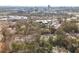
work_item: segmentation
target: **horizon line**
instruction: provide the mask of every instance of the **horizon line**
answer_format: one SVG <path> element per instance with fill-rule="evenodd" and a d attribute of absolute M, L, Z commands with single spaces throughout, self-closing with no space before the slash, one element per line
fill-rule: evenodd
<path fill-rule="evenodd" d="M 4 6 L 1 5 L 0 7 L 49 7 L 47 6 L 54 7 L 79 7 L 79 6 L 53 6 L 49 5 L 45 6 L 23 6 L 19 5 L 21 6 L 15 5 L 17 6 L 9 5 L 2 5 Z"/>
<path fill-rule="evenodd" d="M 27 6 L 23 5 L 25 6 L 21 5 L 0 5 L 0 7 L 49 7 L 47 6 L 54 7 L 79 7 L 78 5 L 76 6 L 67 6 L 61 5 L 63 6 L 58 6 L 46 5 L 45 6 L 43 5 L 39 6 L 41 5 L 33 6 Z"/>

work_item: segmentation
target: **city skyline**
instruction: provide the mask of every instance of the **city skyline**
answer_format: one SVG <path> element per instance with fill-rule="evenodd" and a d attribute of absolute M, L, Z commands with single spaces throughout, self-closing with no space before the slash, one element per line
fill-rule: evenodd
<path fill-rule="evenodd" d="M 49 5 L 54 7 L 55 6 L 79 6 L 79 0 L 0 0 L 0 6 L 48 6 Z"/>

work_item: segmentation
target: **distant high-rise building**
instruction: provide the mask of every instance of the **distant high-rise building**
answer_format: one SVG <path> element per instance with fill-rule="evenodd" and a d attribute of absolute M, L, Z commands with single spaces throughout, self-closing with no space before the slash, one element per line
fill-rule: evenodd
<path fill-rule="evenodd" d="M 48 5 L 48 9 L 52 8 L 50 7 L 52 6 Z"/>
<path fill-rule="evenodd" d="M 52 6 L 48 5 L 48 11 L 49 13 L 53 10 L 51 10 L 51 7 Z"/>

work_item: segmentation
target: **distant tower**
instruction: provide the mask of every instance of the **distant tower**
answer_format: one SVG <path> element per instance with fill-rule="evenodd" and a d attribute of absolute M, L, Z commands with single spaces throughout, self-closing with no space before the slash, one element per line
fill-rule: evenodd
<path fill-rule="evenodd" d="M 51 8 L 49 4 L 48 7 L 49 10 Z"/>
<path fill-rule="evenodd" d="M 48 10 L 49 14 L 51 11 L 51 7 L 52 6 L 48 5 Z"/>

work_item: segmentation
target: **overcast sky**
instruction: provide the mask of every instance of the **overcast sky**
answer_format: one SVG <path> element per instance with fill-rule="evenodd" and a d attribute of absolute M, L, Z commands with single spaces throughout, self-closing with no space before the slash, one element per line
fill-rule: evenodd
<path fill-rule="evenodd" d="M 54 6 L 79 6 L 79 0 L 0 0 L 0 6 L 49 6 L 47 5 Z"/>

